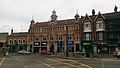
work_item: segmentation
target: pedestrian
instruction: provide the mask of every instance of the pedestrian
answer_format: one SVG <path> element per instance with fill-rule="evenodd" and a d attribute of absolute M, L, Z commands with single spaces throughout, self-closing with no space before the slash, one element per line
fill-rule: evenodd
<path fill-rule="evenodd" d="M 118 48 L 117 46 L 115 50 L 116 54 L 119 54 L 120 52 L 120 50 Z"/>
<path fill-rule="evenodd" d="M 114 55 L 118 58 L 120 58 L 120 51 L 118 47 L 115 49 L 116 55 Z"/>
<path fill-rule="evenodd" d="M 5 58 L 6 55 L 6 51 L 3 52 Z"/>

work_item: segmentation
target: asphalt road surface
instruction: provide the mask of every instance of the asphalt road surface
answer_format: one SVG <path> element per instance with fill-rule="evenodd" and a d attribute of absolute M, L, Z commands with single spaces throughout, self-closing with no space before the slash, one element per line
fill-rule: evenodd
<path fill-rule="evenodd" d="M 97 59 L 99 58 L 95 58 L 91 59 L 93 58 L 89 59 L 91 58 L 88 58 L 84 59 L 79 59 L 73 60 L 84 64 L 86 64 L 94 68 L 120 68 L 120 59 L 114 58 L 101 58 Z"/>
<path fill-rule="evenodd" d="M 0 58 L 0 68 L 93 68 L 89 66 L 81 63 L 79 63 L 73 60 L 68 59 L 60 58 L 53 56 L 42 56 L 34 54 L 32 55 L 27 56 L 29 55 L 17 55 L 4 58 Z"/>
<path fill-rule="evenodd" d="M 54 56 L 41 56 L 37 54 L 33 54 L 31 55 L 14 55 L 9 57 L 3 58 L 5 57 L 0 57 L 0 68 L 120 68 L 120 59 L 114 58 L 95 59 L 89 58 L 78 59 L 62 58 Z"/>

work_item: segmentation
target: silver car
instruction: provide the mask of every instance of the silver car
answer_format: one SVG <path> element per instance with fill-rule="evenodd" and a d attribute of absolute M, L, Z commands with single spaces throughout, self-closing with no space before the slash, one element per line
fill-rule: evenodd
<path fill-rule="evenodd" d="M 17 52 L 19 53 L 17 54 L 23 54 L 30 55 L 32 53 L 25 50 L 21 50 Z"/>

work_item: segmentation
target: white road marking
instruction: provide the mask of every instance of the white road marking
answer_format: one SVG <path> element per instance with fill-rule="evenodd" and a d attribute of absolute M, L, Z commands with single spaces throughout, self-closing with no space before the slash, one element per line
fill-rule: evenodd
<path fill-rule="evenodd" d="M 40 63 L 51 68 L 56 68 L 54 67 L 49 64 L 43 63 L 42 62 Z"/>
<path fill-rule="evenodd" d="M 62 63 L 73 67 L 80 68 L 80 67 L 67 63 L 63 62 Z M 61 63 L 61 61 L 59 61 L 52 59 L 48 59 L 48 60 L 56 62 Z"/>
<path fill-rule="evenodd" d="M 78 62 L 73 60 L 62 59 L 58 59 L 58 60 L 65 61 L 71 61 L 75 63 L 79 64 L 88 68 L 93 68 L 91 66 L 81 63 Z M 80 67 L 67 63 L 64 64 L 66 64 L 70 66 L 71 66 L 75 67 L 80 68 Z M 59 63 L 61 62 L 53 59 L 47 59 L 55 62 L 59 62 Z"/>
<path fill-rule="evenodd" d="M 58 60 L 67 61 L 71 61 L 75 63 L 77 63 L 83 66 L 90 68 L 93 68 L 91 66 L 81 63 L 78 62 L 73 60 L 62 59 L 58 59 Z"/>
<path fill-rule="evenodd" d="M 28 68 L 28 66 L 23 63 L 19 58 L 17 58 L 15 59 L 19 61 L 17 62 L 19 62 L 25 67 L 23 68 Z"/>
<path fill-rule="evenodd" d="M 5 56 L 0 63 L 0 68 L 5 59 Z"/>

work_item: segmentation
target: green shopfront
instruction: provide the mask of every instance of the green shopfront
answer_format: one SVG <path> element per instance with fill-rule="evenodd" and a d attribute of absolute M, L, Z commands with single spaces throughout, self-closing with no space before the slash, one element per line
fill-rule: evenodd
<path fill-rule="evenodd" d="M 93 44 L 92 46 L 93 42 L 91 41 L 83 41 L 82 46 L 82 51 L 86 53 L 86 57 L 92 57 L 94 52 L 93 49 Z"/>

